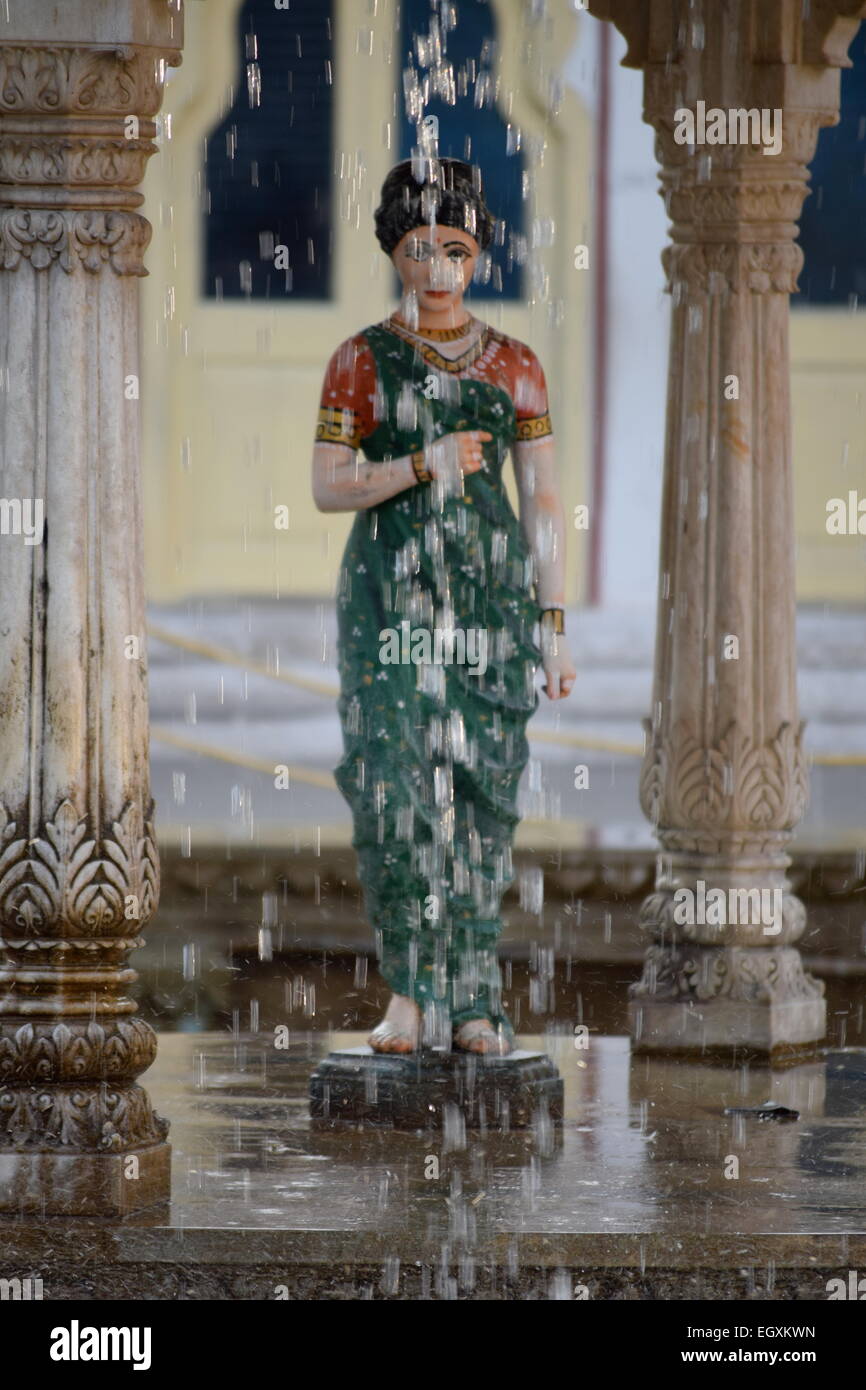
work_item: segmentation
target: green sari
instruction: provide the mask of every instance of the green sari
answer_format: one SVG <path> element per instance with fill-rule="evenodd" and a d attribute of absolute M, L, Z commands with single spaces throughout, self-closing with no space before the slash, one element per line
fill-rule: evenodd
<path fill-rule="evenodd" d="M 352 812 L 359 873 L 383 977 L 393 991 L 411 998 L 445 1028 L 482 1016 L 514 1037 L 501 1005 L 501 980 L 496 947 L 501 930 L 500 901 L 513 876 L 511 852 L 519 781 L 529 755 L 524 727 L 539 701 L 533 680 L 541 654 L 533 636 L 537 615 L 532 557 L 501 478 L 505 455 L 515 436 L 516 404 L 502 387 L 455 373 L 440 376 L 440 398 L 429 399 L 431 367 L 414 345 L 381 324 L 363 330 L 375 359 L 380 396 L 376 429 L 363 439 L 363 452 L 373 462 L 403 456 L 451 431 L 487 429 L 493 438 L 483 442 L 485 468 L 464 478 L 463 496 L 444 496 L 435 483 L 418 484 L 357 515 L 343 555 L 338 594 L 339 711 L 345 750 L 334 777 Z M 471 661 L 449 662 L 449 641 L 431 664 L 388 660 L 387 629 L 397 634 L 403 654 L 419 630 L 434 633 L 437 628 L 465 632 Z M 486 642 L 486 671 L 479 655 Z"/>

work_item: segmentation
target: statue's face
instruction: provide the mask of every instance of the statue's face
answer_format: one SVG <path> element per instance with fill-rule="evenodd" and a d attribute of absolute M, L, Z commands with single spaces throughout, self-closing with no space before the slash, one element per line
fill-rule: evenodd
<path fill-rule="evenodd" d="M 461 229 L 437 225 L 422 225 L 404 234 L 390 255 L 402 282 L 404 295 L 414 290 L 420 309 L 440 310 L 459 306 L 465 290 L 471 281 L 480 250 L 476 239 Z"/>

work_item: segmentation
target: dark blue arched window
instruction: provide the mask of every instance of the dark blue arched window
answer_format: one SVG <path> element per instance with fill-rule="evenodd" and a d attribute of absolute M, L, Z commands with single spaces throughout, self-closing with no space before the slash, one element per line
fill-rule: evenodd
<path fill-rule="evenodd" d="M 437 117 L 439 124 L 438 155 L 469 160 L 480 167 L 487 201 L 494 215 L 505 223 L 504 243 L 489 248 L 493 263 L 490 282 L 476 286 L 474 292 L 480 296 L 513 300 L 522 298 L 521 239 L 524 235 L 525 203 L 523 196 L 524 158 L 514 139 L 509 142 L 507 125 L 489 97 L 495 77 L 496 20 L 488 0 L 460 0 L 455 9 L 458 23 L 444 35 L 447 62 L 453 66 L 456 100 L 452 106 L 437 94 L 424 105 L 424 114 Z M 404 70 L 413 65 L 422 81 L 427 69 L 419 61 L 415 36 L 427 36 L 433 11 L 430 0 L 403 0 L 397 80 L 397 110 L 401 114 L 400 159 L 409 158 L 416 141 L 416 125 L 407 118 L 403 84 Z"/>
<path fill-rule="evenodd" d="M 288 9 L 277 9 L 273 0 L 245 0 L 238 19 L 238 82 L 233 106 L 208 137 L 205 166 L 204 293 L 211 297 L 292 300 L 328 299 L 331 289 L 333 198 L 333 0 L 292 0 Z"/>
<path fill-rule="evenodd" d="M 820 130 L 816 153 L 811 165 L 810 195 L 805 201 L 800 222 L 800 242 L 806 259 L 799 280 L 800 291 L 793 303 L 838 304 L 866 303 L 866 26 L 861 26 L 848 53 L 854 66 L 842 70 L 840 122 L 835 126 Z"/>

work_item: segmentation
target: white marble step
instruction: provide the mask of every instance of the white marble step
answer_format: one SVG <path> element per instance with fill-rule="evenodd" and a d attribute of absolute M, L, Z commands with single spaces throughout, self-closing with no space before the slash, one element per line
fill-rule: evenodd
<path fill-rule="evenodd" d="M 170 645 L 152 634 L 149 640 L 150 711 L 154 721 L 223 728 L 230 723 L 258 724 L 277 721 L 306 726 L 333 712 L 333 696 L 301 688 Z M 586 732 L 620 724 L 627 742 L 641 737 L 641 722 L 651 709 L 652 624 L 634 612 L 592 613 L 570 612 L 568 625 L 579 674 L 572 697 L 554 711 L 543 699 L 536 719 L 537 727 Z M 194 643 L 205 643 L 336 689 L 335 630 L 332 606 L 321 603 L 270 604 L 259 602 L 223 606 L 216 610 L 150 609 L 150 622 Z M 844 727 L 844 740 L 866 734 L 866 614 L 803 611 L 798 617 L 798 649 L 801 716 L 809 723 L 811 740 L 823 740 L 820 725 Z"/>

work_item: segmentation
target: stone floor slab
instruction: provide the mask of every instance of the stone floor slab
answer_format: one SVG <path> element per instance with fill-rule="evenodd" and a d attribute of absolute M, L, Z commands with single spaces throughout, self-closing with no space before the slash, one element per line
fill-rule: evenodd
<path fill-rule="evenodd" d="M 732 1067 L 632 1054 L 628 1038 L 591 1036 L 589 1049 L 578 1050 L 570 1033 L 521 1037 L 524 1047 L 550 1055 L 564 1081 L 563 1122 L 502 1134 L 466 1133 L 453 1148 L 423 1132 L 315 1130 L 308 1112 L 309 1076 L 328 1051 L 361 1046 L 364 1034 L 292 1033 L 288 1050 L 275 1049 L 272 1035 L 166 1034 L 146 1082 L 157 1110 L 172 1121 L 172 1207 L 110 1221 L 3 1219 L 1 1276 L 42 1276 L 46 1298 L 276 1298 L 280 1287 L 292 1298 L 550 1298 L 581 1284 L 593 1298 L 825 1298 L 827 1280 L 866 1270 L 866 1049 L 836 1049 L 809 1063 L 779 1071 L 760 1065 Z M 762 1105 L 768 1099 L 800 1112 L 796 1123 L 777 1124 L 724 1110 Z"/>

